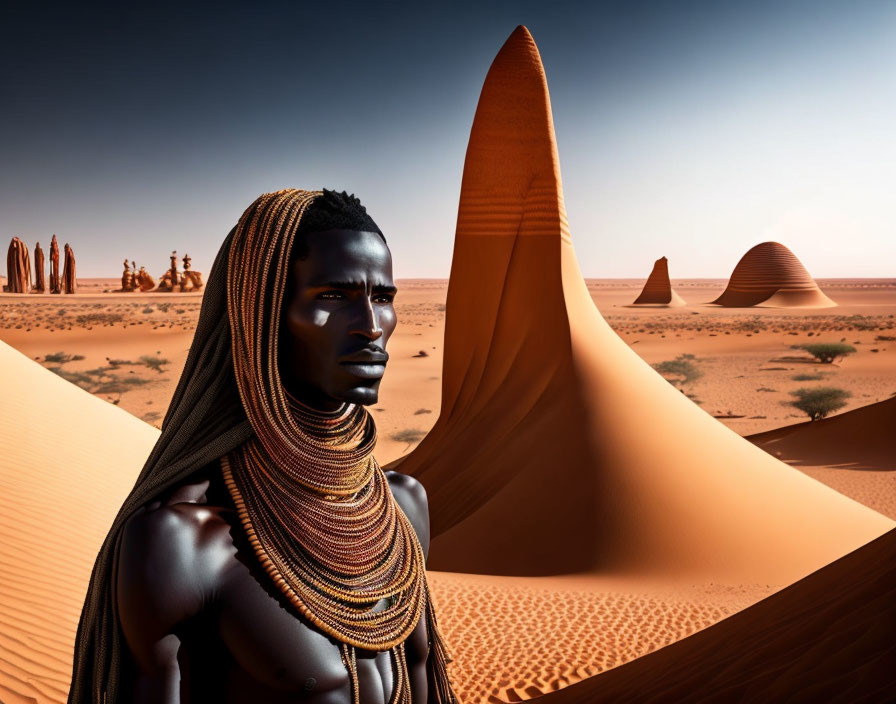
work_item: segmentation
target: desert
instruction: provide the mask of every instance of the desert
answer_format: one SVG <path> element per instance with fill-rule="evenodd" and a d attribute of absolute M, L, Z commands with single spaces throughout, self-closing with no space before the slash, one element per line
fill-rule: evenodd
<path fill-rule="evenodd" d="M 594 234 L 569 230 L 546 76 L 532 36 L 520 25 L 505 43 L 485 77 L 465 156 L 450 279 L 397 278 L 397 329 L 391 339 L 389 369 L 373 412 L 379 463 L 418 478 L 428 494 L 432 540 L 428 569 L 455 690 L 462 702 L 723 700 L 760 701 L 831 695 L 832 700 L 886 697 L 891 664 L 896 520 L 896 278 L 813 278 L 784 244 L 750 249 L 729 279 L 670 279 L 665 257 L 656 260 L 649 279 L 584 278 L 576 246 Z M 108 529 L 158 437 L 182 370 L 197 359 L 191 345 L 205 292 L 118 292 L 119 280 L 82 278 L 66 294 L 0 293 L 0 363 L 6 382 L 0 398 L 0 561 L 0 698 L 5 702 L 62 702 L 67 696 L 75 632 L 93 562 Z"/>

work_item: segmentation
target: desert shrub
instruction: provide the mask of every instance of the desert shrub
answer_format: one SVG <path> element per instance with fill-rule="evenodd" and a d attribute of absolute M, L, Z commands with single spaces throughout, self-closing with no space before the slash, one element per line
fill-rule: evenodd
<path fill-rule="evenodd" d="M 169 360 L 152 355 L 142 355 L 139 359 L 140 362 L 150 368 L 160 373 L 164 371 L 161 367 L 164 365 L 169 363 Z"/>
<path fill-rule="evenodd" d="M 680 387 L 697 379 L 702 377 L 703 373 L 693 361 L 697 358 L 692 354 L 681 354 L 673 360 L 669 360 L 653 365 L 654 369 L 662 375 L 675 386 Z"/>
<path fill-rule="evenodd" d="M 76 316 L 76 322 L 81 325 L 102 324 L 120 322 L 123 320 L 123 315 L 118 313 L 111 313 L 106 312 L 102 313 L 93 313 L 83 314 Z"/>
<path fill-rule="evenodd" d="M 85 390 L 91 392 L 95 383 L 92 377 L 82 372 L 74 372 L 66 370 L 61 367 L 48 367 L 48 370 L 56 374 L 65 380 L 76 385 Z"/>
<path fill-rule="evenodd" d="M 851 345 L 842 343 L 812 343 L 808 344 L 794 345 L 792 349 L 801 349 L 807 352 L 823 363 L 829 364 L 838 359 L 856 352 L 856 348 Z"/>
<path fill-rule="evenodd" d="M 811 381 L 820 380 L 824 378 L 821 374 L 810 374 L 802 373 L 791 376 L 792 381 Z"/>
<path fill-rule="evenodd" d="M 791 396 L 796 396 L 796 400 L 786 403 L 806 413 L 812 421 L 823 418 L 846 405 L 846 399 L 850 397 L 851 393 L 843 389 L 831 387 L 821 387 L 817 388 L 801 388 L 791 392 Z"/>
<path fill-rule="evenodd" d="M 405 429 L 395 433 L 390 436 L 390 439 L 399 442 L 407 443 L 408 448 L 413 444 L 420 441 L 426 434 L 426 432 L 418 429 Z"/>
<path fill-rule="evenodd" d="M 61 352 L 52 353 L 45 355 L 45 361 L 50 363 L 59 364 L 63 364 L 73 360 L 73 356 L 60 351 Z"/>

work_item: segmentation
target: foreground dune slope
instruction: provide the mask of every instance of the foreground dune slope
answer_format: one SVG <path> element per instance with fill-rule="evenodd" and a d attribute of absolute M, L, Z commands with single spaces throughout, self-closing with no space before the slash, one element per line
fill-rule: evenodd
<path fill-rule="evenodd" d="M 537 49 L 528 31 L 520 26 L 503 45 L 486 78 L 472 128 L 465 162 L 447 303 L 441 414 L 436 424 L 416 450 L 394 466 L 419 478 L 429 491 L 433 537 L 430 562 L 436 570 L 512 575 L 540 575 L 594 571 L 786 585 L 888 531 L 895 523 L 778 461 L 717 422 L 660 377 L 612 331 L 594 306 L 576 261 L 566 217 L 546 79 Z"/>
<path fill-rule="evenodd" d="M 649 702 L 779 702 L 891 702 L 896 682 L 896 641 L 892 638 L 896 625 L 896 530 L 886 534 L 785 589 L 711 627 L 619 667 L 538 699 L 553 704 L 626 701 Z"/>
<path fill-rule="evenodd" d="M 0 702 L 62 701 L 67 695 L 75 633 L 93 562 L 113 518 L 158 437 L 159 430 L 59 377 L 0 341 L 0 372 L 5 383 L 0 399 Z"/>

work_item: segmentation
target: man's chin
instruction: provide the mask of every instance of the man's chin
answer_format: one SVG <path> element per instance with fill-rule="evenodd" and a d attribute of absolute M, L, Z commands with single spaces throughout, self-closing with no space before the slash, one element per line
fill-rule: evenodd
<path fill-rule="evenodd" d="M 374 386 L 361 385 L 348 389 L 339 395 L 340 400 L 355 404 L 368 406 L 377 403 L 378 399 L 378 383 Z"/>

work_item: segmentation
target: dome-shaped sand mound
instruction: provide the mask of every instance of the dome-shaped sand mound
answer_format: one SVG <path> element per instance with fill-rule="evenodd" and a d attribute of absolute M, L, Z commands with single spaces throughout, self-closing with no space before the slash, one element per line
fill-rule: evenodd
<path fill-rule="evenodd" d="M 686 305 L 685 301 L 671 288 L 668 270 L 668 259 L 664 256 L 654 262 L 654 266 L 638 298 L 634 301 L 633 305 L 680 306 Z"/>
<path fill-rule="evenodd" d="M 725 291 L 711 303 L 729 307 L 747 307 L 759 305 L 774 307 L 831 307 L 837 305 L 824 294 L 798 258 L 785 245 L 775 242 L 765 242 L 751 248 L 736 265 Z"/>

